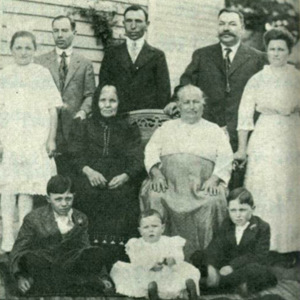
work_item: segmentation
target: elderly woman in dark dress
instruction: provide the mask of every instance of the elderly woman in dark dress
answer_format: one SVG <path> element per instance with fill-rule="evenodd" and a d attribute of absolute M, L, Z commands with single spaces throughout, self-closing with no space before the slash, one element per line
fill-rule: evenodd
<path fill-rule="evenodd" d="M 75 120 L 71 135 L 70 151 L 73 157 L 74 166 L 76 171 L 76 197 L 74 206 L 86 214 L 89 220 L 89 232 L 92 242 L 116 244 L 122 244 L 135 234 L 137 218 L 139 211 L 136 180 L 143 168 L 143 156 L 139 129 L 128 124 L 123 118 L 116 116 L 119 103 L 116 87 L 110 85 L 106 85 L 95 92 L 91 116 L 83 121 Z"/>

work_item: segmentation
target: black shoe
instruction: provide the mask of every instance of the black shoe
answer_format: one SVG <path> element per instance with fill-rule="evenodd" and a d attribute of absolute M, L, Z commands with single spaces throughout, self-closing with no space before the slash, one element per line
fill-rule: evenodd
<path fill-rule="evenodd" d="M 148 296 L 150 300 L 159 300 L 158 292 L 158 288 L 157 283 L 153 281 L 154 282 L 149 283 L 148 288 Z"/>
<path fill-rule="evenodd" d="M 189 300 L 196 300 L 198 299 L 196 287 L 195 283 L 192 279 L 188 279 L 187 281 L 186 279 L 186 286 L 188 294 L 188 296 Z"/>

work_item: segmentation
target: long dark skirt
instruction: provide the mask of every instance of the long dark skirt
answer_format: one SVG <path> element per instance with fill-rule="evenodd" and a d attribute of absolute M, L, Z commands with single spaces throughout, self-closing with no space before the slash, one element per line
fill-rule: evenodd
<path fill-rule="evenodd" d="M 86 176 L 80 176 L 75 182 L 76 193 L 75 198 L 74 207 L 83 212 L 87 215 L 89 222 L 89 232 L 91 243 L 108 244 L 118 244 L 122 245 L 126 243 L 129 238 L 137 236 L 138 218 L 139 213 L 138 192 L 136 187 L 129 182 L 126 183 L 121 187 L 114 190 L 104 189 L 97 187 L 92 187 Z"/>

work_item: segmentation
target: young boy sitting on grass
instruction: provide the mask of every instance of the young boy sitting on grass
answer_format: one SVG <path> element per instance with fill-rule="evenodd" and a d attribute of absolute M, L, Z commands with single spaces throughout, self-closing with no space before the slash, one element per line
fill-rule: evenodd
<path fill-rule="evenodd" d="M 106 285 L 100 278 L 100 273 L 106 260 L 106 255 L 102 248 L 90 246 L 87 230 L 88 228 L 88 221 L 86 216 L 78 210 L 72 208 L 73 201 L 72 184 L 70 178 L 57 175 L 50 179 L 47 186 L 47 196 L 48 205 L 35 209 L 26 216 L 17 238 L 10 256 L 10 267 L 12 275 L 16 279 L 18 288 L 22 293 L 26 293 L 30 290 L 34 290 L 37 292 L 47 292 L 51 293 L 68 291 L 68 287 L 74 286 L 88 286 L 95 291 L 103 291 Z"/>
<path fill-rule="evenodd" d="M 209 245 L 204 251 L 197 251 L 192 255 L 191 260 L 194 265 L 199 268 L 202 275 L 208 275 L 201 281 L 201 285 L 206 288 L 215 288 L 231 290 L 237 288 L 240 293 L 244 295 L 249 293 L 257 292 L 265 288 L 276 285 L 277 281 L 275 275 L 270 272 L 269 268 L 265 265 L 269 250 L 270 244 L 270 228 L 269 224 L 253 214 L 255 208 L 253 199 L 251 193 L 243 187 L 231 191 L 228 197 L 228 207 L 229 217 L 225 219 L 220 229 L 215 237 Z"/>

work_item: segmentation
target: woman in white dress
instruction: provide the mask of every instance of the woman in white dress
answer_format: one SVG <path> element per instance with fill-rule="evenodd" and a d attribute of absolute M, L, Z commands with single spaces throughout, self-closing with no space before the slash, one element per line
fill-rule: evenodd
<path fill-rule="evenodd" d="M 265 66 L 263 70 L 252 77 L 247 84 L 240 104 L 238 125 L 239 141 L 238 150 L 235 154 L 235 159 L 244 160 L 248 154 L 248 163 L 245 181 L 245 186 L 253 195 L 256 205 L 256 214 L 271 225 L 271 245 L 270 250 L 282 253 L 300 251 L 300 229 L 299 225 L 300 205 L 300 121 L 299 113 L 300 105 L 299 85 L 300 81 L 299 73 L 292 65 L 286 64 L 293 44 L 293 38 L 289 33 L 278 29 L 273 29 L 266 33 L 264 38 L 270 65 Z M 255 111 L 261 113 L 255 125 L 253 118 Z M 251 131 L 253 132 L 248 143 L 248 136 Z"/>
<path fill-rule="evenodd" d="M 57 107 L 62 105 L 61 97 L 48 70 L 41 66 L 33 63 L 33 58 L 36 48 L 36 42 L 35 37 L 31 32 L 19 31 L 13 35 L 10 46 L 15 63 L 4 68 L 0 74 L 0 136 L 2 160 L 0 164 L 0 182 L 2 225 L 2 242 L 0 252 L 10 252 L 14 242 L 14 233 L 13 229 L 14 215 L 17 200 L 19 220 L 19 226 L 21 225 L 24 217 L 32 208 L 32 195 L 46 195 L 46 185 L 51 176 L 56 175 L 56 167 L 52 157 L 56 147 L 55 141 L 57 124 Z"/>

